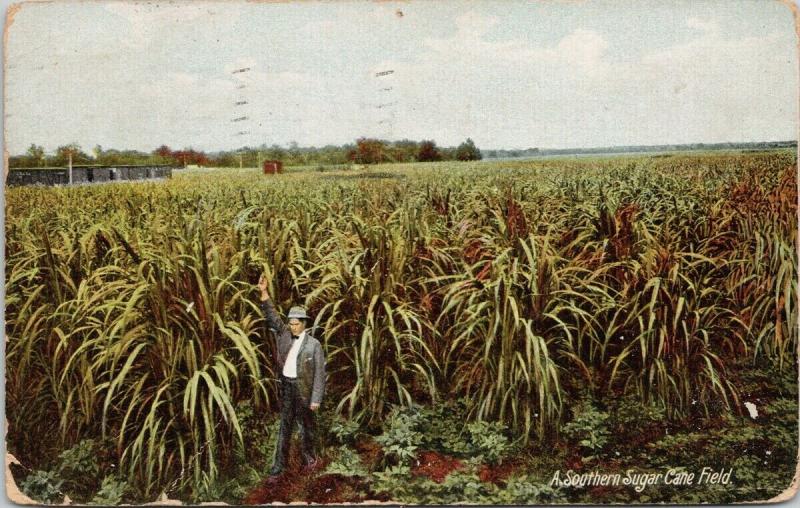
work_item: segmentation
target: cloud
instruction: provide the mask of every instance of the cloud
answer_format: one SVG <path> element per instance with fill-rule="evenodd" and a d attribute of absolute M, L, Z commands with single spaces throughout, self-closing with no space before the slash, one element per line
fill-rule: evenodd
<path fill-rule="evenodd" d="M 487 59 L 526 60 L 534 56 L 530 49 L 518 41 L 499 41 L 485 39 L 486 35 L 498 24 L 498 17 L 482 15 L 473 11 L 469 11 L 455 18 L 456 33 L 449 38 L 441 38 L 429 37 L 424 40 L 424 45 L 436 53 L 435 57 L 452 62 L 459 62 L 459 59 L 468 59 L 473 61 Z"/>
<path fill-rule="evenodd" d="M 493 28 L 499 24 L 499 17 L 492 15 L 485 15 L 477 13 L 474 11 L 469 11 L 459 16 L 454 20 L 458 31 L 457 38 L 472 38 L 479 39 L 485 36 Z"/>
<path fill-rule="evenodd" d="M 447 66 L 463 68 L 473 66 L 477 61 L 482 64 L 514 66 L 539 67 L 548 72 L 553 72 L 570 67 L 569 72 L 575 71 L 572 67 L 578 66 L 582 72 L 597 73 L 603 68 L 603 59 L 608 46 L 607 41 L 596 31 L 580 28 L 576 28 L 551 45 L 537 47 L 518 39 L 497 39 L 489 36 L 492 29 L 497 26 L 499 21 L 496 16 L 486 16 L 470 11 L 456 18 L 455 22 L 457 29 L 454 35 L 448 38 L 426 38 L 425 45 L 435 54 L 426 55 L 426 59 L 439 61 Z"/>
<path fill-rule="evenodd" d="M 332 35 L 340 26 L 332 20 L 325 19 L 323 20 L 317 20 L 309 22 L 301 28 L 301 32 L 308 35 L 318 36 L 321 35 Z"/>
<path fill-rule="evenodd" d="M 720 28 L 718 23 L 714 21 L 708 20 L 702 20 L 698 18 L 694 17 L 688 18 L 686 23 L 688 27 L 696 29 L 702 32 L 710 33 L 715 34 L 719 33 Z"/>
<path fill-rule="evenodd" d="M 611 144 L 650 143 L 652 139 L 678 143 L 740 141 L 774 139 L 790 139 L 794 137 L 797 116 L 796 93 L 797 81 L 796 58 L 783 35 L 775 33 L 754 37 L 741 37 L 714 29 L 715 22 L 703 23 L 692 21 L 690 25 L 706 27 L 701 34 L 687 41 L 648 52 L 634 61 L 608 60 L 606 70 L 599 76 L 585 75 L 595 95 L 603 103 L 603 109 L 587 106 L 596 115 L 616 119 L 616 124 L 607 130 Z M 590 102 L 579 94 L 573 98 L 578 104 Z"/>
<path fill-rule="evenodd" d="M 138 48 L 160 42 L 169 31 L 192 29 L 198 31 L 219 30 L 225 25 L 229 26 L 240 16 L 240 10 L 235 3 L 220 3 L 197 1 L 197 2 L 173 4 L 169 3 L 150 3 L 108 2 L 104 7 L 110 13 L 125 20 L 129 25 L 129 30 L 121 40 L 123 44 L 129 47 Z"/>
<path fill-rule="evenodd" d="M 580 66 L 583 71 L 591 73 L 597 71 L 602 66 L 602 62 L 609 43 L 599 34 L 590 30 L 580 29 L 576 29 L 558 42 L 556 47 L 545 52 L 550 61 L 565 61 L 571 64 Z"/>
<path fill-rule="evenodd" d="M 577 27 L 549 45 L 535 45 L 521 38 L 493 38 L 498 27 L 497 18 L 468 12 L 455 19 L 455 33 L 445 38 L 426 38 L 425 53 L 412 62 L 385 62 L 386 67 L 396 68 L 399 96 L 407 111 L 399 115 L 396 130 L 412 137 L 434 137 L 447 145 L 470 135 L 482 146 L 580 146 L 584 145 L 754 140 L 793 136 L 796 114 L 796 58 L 783 33 L 775 33 L 752 37 L 722 34 L 716 21 L 691 18 L 685 23 L 701 32 L 689 40 L 646 52 L 635 60 L 612 55 L 609 41 L 598 31 Z M 451 111 L 447 125 L 442 123 L 440 111 Z"/>
<path fill-rule="evenodd" d="M 344 143 L 362 135 L 436 140 L 440 145 L 454 145 L 471 136 L 481 147 L 542 147 L 739 140 L 795 136 L 797 67 L 792 33 L 735 32 L 712 14 L 685 19 L 679 37 L 629 42 L 617 36 L 609 26 L 594 22 L 539 28 L 543 33 L 529 34 L 505 13 L 477 5 L 468 11 L 424 3 L 402 6 L 402 19 L 389 4 L 315 4 L 317 18 L 282 4 L 260 6 L 220 3 L 166 4 L 92 4 L 80 31 L 58 32 L 64 14 L 51 15 L 54 30 L 26 38 L 12 32 L 9 53 L 9 143 L 13 153 L 33 142 L 54 146 L 77 140 L 83 144 L 150 149 L 162 143 L 208 149 L 296 140 L 302 144 Z M 28 16 L 38 29 L 46 15 Z M 373 75 L 388 68 L 396 72 L 382 79 Z M 267 30 L 279 18 L 284 32 Z M 252 130 L 252 136 L 234 136 L 239 130 Z M 14 31 L 25 22 L 24 15 L 15 22 Z M 251 72 L 231 74 L 246 66 Z M 47 131 L 38 119 L 48 118 Z M 231 122 L 246 115 L 249 122 Z"/>

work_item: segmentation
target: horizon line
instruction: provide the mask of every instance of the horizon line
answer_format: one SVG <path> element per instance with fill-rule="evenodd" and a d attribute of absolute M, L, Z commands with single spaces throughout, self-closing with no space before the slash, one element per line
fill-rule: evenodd
<path fill-rule="evenodd" d="M 674 143 L 624 144 L 586 146 L 542 147 L 531 146 L 523 148 L 512 147 L 508 148 L 478 148 L 481 152 L 496 151 L 522 151 L 537 150 L 541 152 L 548 151 L 597 150 L 668 147 L 686 147 L 696 145 L 753 145 L 775 143 L 791 144 L 798 145 L 798 139 L 774 139 L 770 140 L 748 141 L 729 141 L 709 142 L 701 141 Z M 266 143 L 255 146 L 245 145 L 237 148 L 217 149 L 207 149 L 197 148 L 190 145 L 179 148 L 173 148 L 163 143 L 147 151 L 135 148 L 116 148 L 112 147 L 105 150 L 128 151 L 151 153 L 162 146 L 166 146 L 174 151 L 183 151 L 192 150 L 210 154 L 248 150 L 259 151 Z M 431 140 L 435 142 L 437 141 L 425 138 L 417 140 L 405 138 L 390 140 L 377 137 L 362 136 L 353 141 L 341 144 L 305 145 L 296 144 L 298 149 L 319 149 L 327 147 L 343 147 L 349 145 L 355 145 L 356 140 L 363 138 L 392 144 L 407 141 L 418 143 Z M 282 144 L 276 143 L 269 145 L 267 149 L 277 146 L 286 150 L 294 141 Z M 12 154 L 6 150 L 5 158 L 24 156 L 26 152 Z M 441 148 L 457 148 L 458 145 L 441 145 L 436 145 Z M 55 153 L 58 148 L 51 150 L 45 150 L 45 153 Z M 76 143 L 83 150 L 93 150 Z M 32 142 L 30 146 L 38 145 Z"/>

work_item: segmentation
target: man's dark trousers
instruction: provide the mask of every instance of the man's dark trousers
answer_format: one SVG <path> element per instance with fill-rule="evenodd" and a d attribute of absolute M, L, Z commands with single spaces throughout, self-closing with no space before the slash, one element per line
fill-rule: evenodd
<path fill-rule="evenodd" d="M 299 392 L 298 380 L 281 376 L 281 420 L 275 459 L 273 469 L 284 469 L 288 461 L 290 442 L 295 421 L 299 422 L 301 428 L 300 433 L 302 444 L 302 457 L 305 465 L 312 463 L 315 458 L 313 445 L 314 435 L 314 416 L 309 406 L 309 402 L 303 399 Z"/>

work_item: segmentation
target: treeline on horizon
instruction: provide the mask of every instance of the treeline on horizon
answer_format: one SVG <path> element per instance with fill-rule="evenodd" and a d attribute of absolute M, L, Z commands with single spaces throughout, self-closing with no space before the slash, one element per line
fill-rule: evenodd
<path fill-rule="evenodd" d="M 480 151 L 469 137 L 457 147 L 440 147 L 432 140 L 413 141 L 409 140 L 391 141 L 362 137 L 352 144 L 302 147 L 293 141 L 286 147 L 277 144 L 246 147 L 228 151 L 206 152 L 189 148 L 174 150 L 164 144 L 149 153 L 135 150 L 105 149 L 98 144 L 87 154 L 78 144 L 60 146 L 53 155 L 48 155 L 43 147 L 32 144 L 24 154 L 9 157 L 9 168 L 66 167 L 71 153 L 74 165 L 117 165 L 162 164 L 178 166 L 195 165 L 209 167 L 255 167 L 262 160 L 279 160 L 289 166 L 315 165 L 368 164 L 400 162 L 415 162 L 517 158 L 555 155 L 685 151 L 690 150 L 756 150 L 786 148 L 796 148 L 796 141 L 702 143 L 659 145 L 613 146 L 609 147 L 552 149 L 529 148 L 525 149 L 493 149 Z"/>
<path fill-rule="evenodd" d="M 469 137 L 457 147 L 440 147 L 432 140 L 413 141 L 409 140 L 391 141 L 361 137 L 355 143 L 338 146 L 330 145 L 322 147 L 302 147 L 292 141 L 287 148 L 276 144 L 270 146 L 263 144 L 258 147 L 244 147 L 230 151 L 206 152 L 190 148 L 178 150 L 162 145 L 149 153 L 135 150 L 106 149 L 98 145 L 88 153 L 75 143 L 58 147 L 54 154 L 48 156 L 43 147 L 32 144 L 24 154 L 9 157 L 9 168 L 66 167 L 71 154 L 73 165 L 117 165 L 164 164 L 180 166 L 193 165 L 209 167 L 255 167 L 262 160 L 280 160 L 287 166 L 308 165 L 372 164 L 399 162 L 421 162 L 455 160 L 481 160 L 482 154 Z"/>
<path fill-rule="evenodd" d="M 797 141 L 772 141 L 768 142 L 734 142 L 712 143 L 673 144 L 663 145 L 632 145 L 601 147 L 581 148 L 543 149 L 538 148 L 516 149 L 501 149 L 483 150 L 483 154 L 487 159 L 500 158 L 516 158 L 555 155 L 624 153 L 653 152 L 687 151 L 692 150 L 745 150 L 752 149 L 756 150 L 786 148 L 797 148 Z"/>

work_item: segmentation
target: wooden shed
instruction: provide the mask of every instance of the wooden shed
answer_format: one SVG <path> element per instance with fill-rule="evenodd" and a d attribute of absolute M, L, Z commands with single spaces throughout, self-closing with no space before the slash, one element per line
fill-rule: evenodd
<path fill-rule="evenodd" d="M 275 174 L 282 173 L 283 167 L 282 161 L 276 160 L 268 160 L 263 162 L 263 174 L 267 175 L 270 174 Z"/>

